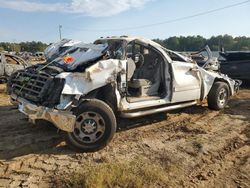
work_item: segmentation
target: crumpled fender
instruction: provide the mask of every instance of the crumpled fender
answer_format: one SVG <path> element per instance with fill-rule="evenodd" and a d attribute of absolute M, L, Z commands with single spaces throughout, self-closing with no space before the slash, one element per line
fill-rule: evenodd
<path fill-rule="evenodd" d="M 87 70 L 83 73 L 71 72 L 65 72 L 58 75 L 56 76 L 59 78 L 64 78 L 66 82 L 62 92 L 62 95 L 85 95 L 91 91 L 104 86 L 115 81 L 118 73 L 123 70 L 122 66 L 122 62 L 119 60 L 115 60 L 111 59 L 109 60 L 104 60 L 100 61 L 86 69 Z"/>
<path fill-rule="evenodd" d="M 220 80 L 226 82 L 228 85 L 230 90 L 230 94 L 233 95 L 234 95 L 235 91 L 234 89 L 235 87 L 236 81 L 230 78 L 226 75 L 221 73 L 216 72 L 208 71 L 202 68 L 199 68 L 201 74 L 203 79 L 202 78 L 203 84 L 202 90 L 203 88 L 203 90 L 201 99 L 205 99 L 205 98 L 209 93 L 215 81 L 216 80 Z"/>

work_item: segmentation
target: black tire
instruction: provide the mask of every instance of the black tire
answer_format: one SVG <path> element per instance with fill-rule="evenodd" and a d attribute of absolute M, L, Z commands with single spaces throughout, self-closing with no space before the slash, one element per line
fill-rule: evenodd
<path fill-rule="evenodd" d="M 221 110 L 225 108 L 228 102 L 230 93 L 229 90 L 229 88 L 227 84 L 223 82 L 215 82 L 212 87 L 208 95 L 208 107 L 213 110 Z"/>
<path fill-rule="evenodd" d="M 116 131 L 117 124 L 116 122 L 116 118 L 113 111 L 105 102 L 95 99 L 91 99 L 86 101 L 77 108 L 74 113 L 76 115 L 77 119 L 74 132 L 70 133 L 64 131 L 64 135 L 66 143 L 73 149 L 80 152 L 92 152 L 97 151 L 105 147 L 112 139 Z M 98 140 L 92 140 L 93 136 Z M 94 131 L 92 133 L 87 131 Z"/>
<path fill-rule="evenodd" d="M 4 77 L 0 78 L 0 84 L 6 84 L 7 82 L 7 78 L 2 78 Z"/>

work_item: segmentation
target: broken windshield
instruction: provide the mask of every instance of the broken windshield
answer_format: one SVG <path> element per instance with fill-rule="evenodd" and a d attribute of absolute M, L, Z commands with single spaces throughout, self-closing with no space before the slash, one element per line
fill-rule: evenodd
<path fill-rule="evenodd" d="M 116 59 L 120 60 L 124 59 L 125 50 L 124 49 L 124 42 L 121 40 L 105 39 L 101 39 L 103 40 L 98 40 L 94 43 L 97 44 L 108 44 L 107 56 L 109 57 L 106 57 L 112 59 Z"/>

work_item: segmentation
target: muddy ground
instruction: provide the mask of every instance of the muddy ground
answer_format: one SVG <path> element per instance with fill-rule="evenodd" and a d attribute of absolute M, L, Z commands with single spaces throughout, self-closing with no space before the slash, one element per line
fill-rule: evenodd
<path fill-rule="evenodd" d="M 48 126 L 34 126 L 28 123 L 23 115 L 18 112 L 16 108 L 9 104 L 7 96 L 3 93 L 4 89 L 3 85 L 0 86 L 0 187 L 53 187 L 54 183 L 54 178 L 84 168 L 84 163 L 100 164 L 104 162 L 115 162 L 128 161 L 139 157 L 146 158 L 152 165 L 157 164 L 166 168 L 168 176 L 170 182 L 164 186 L 181 187 L 250 187 L 250 90 L 246 88 L 241 90 L 238 96 L 234 97 L 230 102 L 227 108 L 221 112 L 211 111 L 206 106 L 191 107 L 177 112 L 165 113 L 133 120 L 120 120 L 121 129 L 107 148 L 95 153 L 84 153 L 80 154 L 70 150 L 61 139 L 55 128 Z"/>

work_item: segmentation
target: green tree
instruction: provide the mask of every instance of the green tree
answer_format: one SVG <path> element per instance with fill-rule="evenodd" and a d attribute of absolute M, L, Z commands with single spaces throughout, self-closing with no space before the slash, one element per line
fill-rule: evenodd
<path fill-rule="evenodd" d="M 175 37 L 170 37 L 167 39 L 162 40 L 158 39 L 155 41 L 167 48 L 178 51 L 197 51 L 202 48 L 207 44 L 208 44 L 211 49 L 211 50 L 216 51 L 220 50 L 222 46 L 223 47 L 228 51 L 233 51 L 250 50 L 250 37 L 235 37 L 235 38 L 229 35 L 224 35 L 214 36 L 210 37 L 212 38 L 206 39 L 204 37 L 197 35 L 199 36 L 191 36 L 183 37 L 185 36 Z"/>

